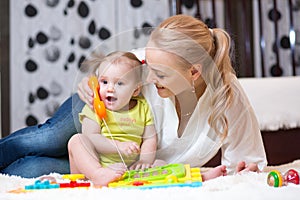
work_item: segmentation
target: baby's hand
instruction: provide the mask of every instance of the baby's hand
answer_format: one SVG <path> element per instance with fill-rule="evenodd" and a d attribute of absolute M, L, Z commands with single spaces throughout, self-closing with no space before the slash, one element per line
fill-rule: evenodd
<path fill-rule="evenodd" d="M 145 161 L 140 160 L 135 163 L 131 165 L 129 169 L 132 170 L 137 170 L 141 169 L 143 170 L 151 167 L 152 165 L 153 164 Z"/>
<path fill-rule="evenodd" d="M 138 144 L 134 142 L 118 142 L 117 145 L 122 154 L 126 155 L 124 156 L 129 156 L 133 154 L 138 154 L 140 152 L 140 148 Z"/>

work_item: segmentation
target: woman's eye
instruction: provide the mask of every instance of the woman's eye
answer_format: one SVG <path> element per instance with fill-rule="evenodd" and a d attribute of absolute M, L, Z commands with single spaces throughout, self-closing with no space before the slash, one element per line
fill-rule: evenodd
<path fill-rule="evenodd" d="M 156 76 L 161 79 L 162 79 L 166 76 L 164 75 L 163 75 L 156 73 Z"/>
<path fill-rule="evenodd" d="M 166 75 L 161 72 L 161 71 L 153 69 L 150 65 L 147 65 L 148 69 L 154 73 L 159 79 L 162 79 L 166 77 Z"/>

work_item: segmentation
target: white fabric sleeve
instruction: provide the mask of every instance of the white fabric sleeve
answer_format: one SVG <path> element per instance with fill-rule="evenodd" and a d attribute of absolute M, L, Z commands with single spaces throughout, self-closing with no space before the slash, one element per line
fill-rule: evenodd
<path fill-rule="evenodd" d="M 225 138 L 224 142 L 221 148 L 222 152 L 222 156 L 221 160 L 222 164 L 226 165 L 229 174 L 234 173 L 238 162 L 243 161 L 247 163 L 254 163 L 258 164 L 259 169 L 262 170 L 267 164 L 267 160 L 262 138 L 257 119 L 253 109 L 247 97 L 238 81 L 237 80 L 233 82 L 234 96 L 233 104 L 230 109 L 228 109 L 227 113 L 229 125 L 229 132 L 227 138 Z"/>

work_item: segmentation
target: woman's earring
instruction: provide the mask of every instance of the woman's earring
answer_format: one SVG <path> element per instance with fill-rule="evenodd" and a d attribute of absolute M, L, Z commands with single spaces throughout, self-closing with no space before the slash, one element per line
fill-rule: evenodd
<path fill-rule="evenodd" d="M 194 80 L 192 80 L 192 92 L 195 93 Z"/>

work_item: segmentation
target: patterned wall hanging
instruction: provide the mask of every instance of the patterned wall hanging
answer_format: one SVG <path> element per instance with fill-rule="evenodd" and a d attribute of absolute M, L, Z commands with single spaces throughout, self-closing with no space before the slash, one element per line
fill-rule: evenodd
<path fill-rule="evenodd" d="M 34 125 L 43 122 L 52 115 L 63 101 L 76 91 L 76 87 L 81 75 L 79 68 L 81 62 L 96 48 L 100 46 L 105 53 L 108 53 L 115 50 L 129 50 L 144 46 L 149 35 L 147 31 L 147 27 L 158 25 L 161 21 L 169 16 L 169 8 L 168 1 L 162 0 L 149 0 L 145 1 L 139 0 L 58 0 L 27 0 L 21 1 L 15 0 L 11 0 L 10 5 L 10 63 L 11 97 L 11 132 L 28 125 Z"/>
<path fill-rule="evenodd" d="M 270 77 L 300 75 L 300 0 L 253 0 L 254 14 L 254 21 L 255 27 L 254 31 L 255 41 L 255 68 L 256 76 L 259 77 L 263 76 Z M 260 22 L 262 26 L 259 26 Z"/>

